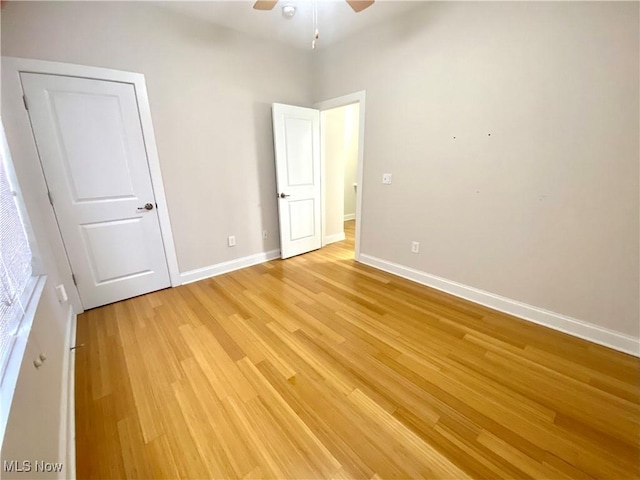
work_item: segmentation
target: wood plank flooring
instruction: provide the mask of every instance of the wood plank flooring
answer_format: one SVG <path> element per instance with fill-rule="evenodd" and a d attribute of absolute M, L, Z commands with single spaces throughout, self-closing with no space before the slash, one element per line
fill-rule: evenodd
<path fill-rule="evenodd" d="M 77 478 L 588 478 L 639 478 L 640 360 L 485 308 L 353 262 L 353 222 L 348 222 L 348 240 L 286 261 L 278 260 L 173 289 L 165 290 L 86 312 L 78 319 L 78 342 L 87 346 L 76 351 Z"/>

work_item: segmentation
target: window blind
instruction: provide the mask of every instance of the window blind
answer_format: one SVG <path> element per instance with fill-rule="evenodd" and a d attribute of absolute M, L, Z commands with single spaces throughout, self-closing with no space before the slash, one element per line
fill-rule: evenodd
<path fill-rule="evenodd" d="M 16 197 L 9 180 L 7 163 L 9 159 L 5 157 L 4 152 L 0 152 L 0 378 L 1 378 L 13 344 L 14 338 L 24 314 L 24 308 L 21 302 L 21 297 L 27 286 L 32 275 L 31 263 L 32 255 L 25 229 L 16 201 Z"/>

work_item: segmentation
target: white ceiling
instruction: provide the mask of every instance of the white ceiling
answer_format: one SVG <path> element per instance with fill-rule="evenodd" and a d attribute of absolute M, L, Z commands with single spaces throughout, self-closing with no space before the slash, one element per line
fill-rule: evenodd
<path fill-rule="evenodd" d="M 275 39 L 300 49 L 310 49 L 313 35 L 313 2 L 309 0 L 280 0 L 272 11 L 260 11 L 252 9 L 253 1 L 236 0 L 232 1 L 177 1 L 160 3 L 163 7 L 185 15 L 202 19 L 216 25 L 221 25 L 253 36 L 268 39 Z M 375 4 L 357 14 L 342 0 L 317 0 L 319 36 L 318 48 L 334 43 L 361 30 L 372 27 L 420 6 L 424 2 L 418 1 L 405 1 L 377 0 Z M 294 5 L 297 10 L 295 16 L 289 19 L 282 15 L 283 5 Z"/>

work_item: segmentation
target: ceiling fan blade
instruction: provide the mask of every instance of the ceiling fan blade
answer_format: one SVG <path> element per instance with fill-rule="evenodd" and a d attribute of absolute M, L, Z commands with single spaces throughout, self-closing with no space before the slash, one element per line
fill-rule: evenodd
<path fill-rule="evenodd" d="M 346 0 L 350 7 L 357 13 L 367 8 L 373 4 L 375 0 Z"/>
<path fill-rule="evenodd" d="M 276 4 L 277 4 L 278 0 L 257 0 L 253 6 L 254 9 L 259 10 L 272 10 Z"/>

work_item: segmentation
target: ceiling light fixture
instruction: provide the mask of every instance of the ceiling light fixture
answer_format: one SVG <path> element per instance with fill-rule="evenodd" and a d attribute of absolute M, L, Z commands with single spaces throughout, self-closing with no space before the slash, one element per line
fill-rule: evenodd
<path fill-rule="evenodd" d="M 296 11 L 296 7 L 293 5 L 288 4 L 282 7 L 282 15 L 286 18 L 291 18 L 295 15 Z"/>
<path fill-rule="evenodd" d="M 319 38 L 317 0 L 312 0 L 313 34 L 312 49 L 315 49 Z M 369 7 L 375 3 L 375 0 L 346 0 L 346 3 L 352 8 L 355 13 L 358 13 Z M 253 8 L 257 10 L 268 11 L 272 10 L 278 2 L 278 0 L 256 0 Z M 286 4 L 281 11 L 286 18 L 292 18 L 296 11 L 296 7 L 290 4 Z"/>

